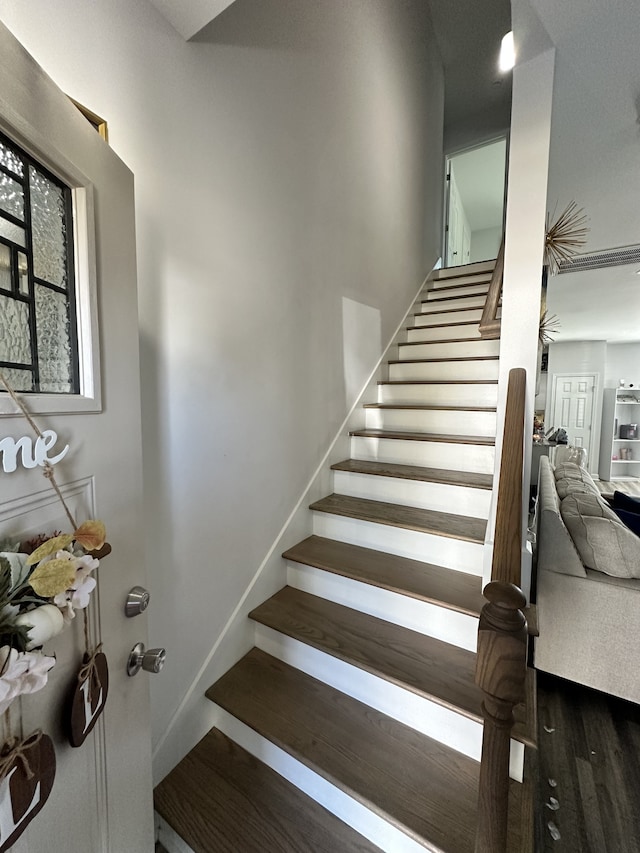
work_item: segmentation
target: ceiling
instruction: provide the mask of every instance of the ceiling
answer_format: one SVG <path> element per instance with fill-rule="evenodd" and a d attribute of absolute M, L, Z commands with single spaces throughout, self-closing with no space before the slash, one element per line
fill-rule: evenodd
<path fill-rule="evenodd" d="M 435 32 L 445 72 L 445 149 L 449 152 L 469 144 L 469 140 L 476 141 L 498 135 L 501 130 L 508 128 L 510 121 L 511 91 L 511 74 L 501 74 L 498 70 L 498 57 L 502 38 L 511 28 L 511 5 L 509 0 L 428 0 Z"/>
<path fill-rule="evenodd" d="M 640 340 L 640 284 L 639 265 L 637 264 L 573 273 L 566 273 L 548 278 L 547 308 L 549 315 L 556 315 L 560 325 L 553 337 L 555 342 L 580 341 L 636 342 Z"/>

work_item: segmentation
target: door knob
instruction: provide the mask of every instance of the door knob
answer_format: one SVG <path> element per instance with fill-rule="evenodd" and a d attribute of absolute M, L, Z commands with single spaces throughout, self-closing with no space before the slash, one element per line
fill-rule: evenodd
<path fill-rule="evenodd" d="M 125 613 L 127 617 L 132 617 L 142 614 L 147 608 L 150 601 L 150 594 L 147 590 L 140 586 L 134 586 L 127 595 L 125 606 Z"/>
<path fill-rule="evenodd" d="M 157 648 L 145 650 L 144 643 L 139 643 L 134 646 L 130 653 L 127 665 L 127 674 L 134 677 L 141 668 L 151 673 L 159 673 L 164 665 L 166 657 L 166 650 L 163 648 Z"/>

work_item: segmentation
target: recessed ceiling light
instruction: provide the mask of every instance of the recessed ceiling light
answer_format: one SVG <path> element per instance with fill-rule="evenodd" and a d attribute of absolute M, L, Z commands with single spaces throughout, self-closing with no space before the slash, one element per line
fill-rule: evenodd
<path fill-rule="evenodd" d="M 509 31 L 502 39 L 499 61 L 499 68 L 501 72 L 506 72 L 512 69 L 515 64 L 515 52 L 513 31 Z"/>

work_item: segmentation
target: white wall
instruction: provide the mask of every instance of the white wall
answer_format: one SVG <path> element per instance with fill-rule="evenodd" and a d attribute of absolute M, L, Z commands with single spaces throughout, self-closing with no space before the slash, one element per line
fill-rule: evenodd
<path fill-rule="evenodd" d="M 426 7 L 420 0 L 322 0 L 236 1 L 195 43 L 186 44 L 146 0 L 57 0 L 5 0 L 0 16 L 64 90 L 109 120 L 111 144 L 136 174 L 148 562 L 151 593 L 151 643 L 168 647 L 166 670 L 151 681 L 154 737 L 159 738 L 318 463 L 376 359 L 438 252 L 441 222 L 443 81 Z"/>
<path fill-rule="evenodd" d="M 635 388 L 640 388 L 640 343 L 625 343 L 615 344 L 609 343 L 606 352 L 605 387 L 610 388 L 617 388 L 620 380 L 624 380 L 626 384 L 633 383 Z"/>
<path fill-rule="evenodd" d="M 557 422 L 552 424 L 552 407 L 556 374 L 578 375 L 583 374 L 594 374 L 596 378 L 596 389 L 593 403 L 590 447 L 588 465 L 589 471 L 594 475 L 598 470 L 604 381 L 607 357 L 607 345 L 605 341 L 579 341 L 575 342 L 549 343 L 547 401 L 545 411 L 545 425 L 548 431 L 552 426 L 556 428 L 564 425 Z"/>
<path fill-rule="evenodd" d="M 502 227 L 494 227 L 471 231 L 471 262 L 481 261 L 491 259 L 497 257 L 500 245 L 502 234 Z"/>

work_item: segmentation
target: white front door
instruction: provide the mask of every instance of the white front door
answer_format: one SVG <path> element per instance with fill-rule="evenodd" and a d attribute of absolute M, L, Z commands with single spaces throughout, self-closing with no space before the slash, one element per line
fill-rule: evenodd
<path fill-rule="evenodd" d="M 592 418 L 596 380 L 596 375 L 573 375 L 555 374 L 554 379 L 552 409 L 552 422 L 555 428 L 563 427 L 568 432 L 568 443 L 573 446 L 586 448 L 588 461 L 588 466 L 591 471 L 594 461 L 591 457 L 592 435 Z"/>
<path fill-rule="evenodd" d="M 127 618 L 123 610 L 127 593 L 135 585 L 145 586 L 142 519 L 141 440 L 133 184 L 133 175 L 11 35 L 0 25 L 0 131 L 74 190 L 76 261 L 80 334 L 81 394 L 23 394 L 40 428 L 55 430 L 59 437 L 58 450 L 68 443 L 68 455 L 54 468 L 69 507 L 79 522 L 94 516 L 104 520 L 112 553 L 101 561 L 91 608 L 91 643 L 102 641 L 109 665 L 110 683 L 106 707 L 95 729 L 81 747 L 72 749 L 65 737 L 63 719 L 66 697 L 81 662 L 84 646 L 82 616 L 44 648 L 58 657 L 47 686 L 40 692 L 16 700 L 11 708 L 11 733 L 24 736 L 39 728 L 52 737 L 56 749 L 57 772 L 50 798 L 12 849 L 16 853 L 150 853 L 153 849 L 153 827 L 148 682 L 146 671 L 132 678 L 125 673 L 129 652 L 138 641 L 146 642 L 146 615 Z M 0 464 L 0 539 L 23 540 L 36 534 L 70 529 L 65 513 L 40 468 L 5 473 Z M 0 438 L 30 436 L 31 429 L 4 392 L 0 396 Z M 4 720 L 0 740 L 9 734 Z"/>

